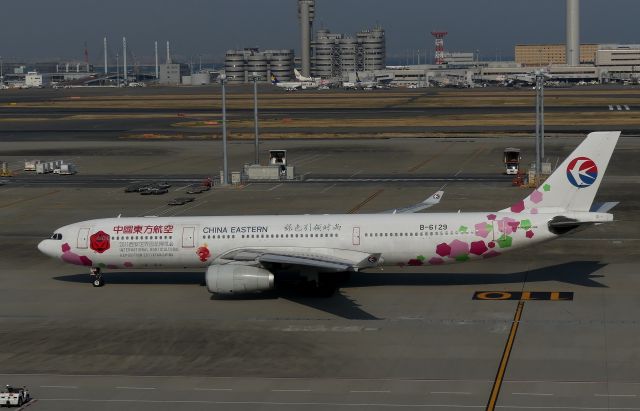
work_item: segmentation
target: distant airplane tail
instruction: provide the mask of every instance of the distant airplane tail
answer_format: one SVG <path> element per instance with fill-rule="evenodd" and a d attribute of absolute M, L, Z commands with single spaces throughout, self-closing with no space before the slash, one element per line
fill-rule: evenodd
<path fill-rule="evenodd" d="M 594 199 L 620 135 L 621 131 L 608 131 L 606 132 L 592 132 L 586 138 L 559 166 L 541 186 L 527 197 L 508 208 L 500 210 L 504 212 L 524 212 L 535 213 L 548 211 L 553 212 L 560 210 L 589 212 Z"/>
<path fill-rule="evenodd" d="M 276 76 L 272 72 L 271 77 L 271 83 L 275 85 L 276 84 L 279 82 Z"/>
<path fill-rule="evenodd" d="M 303 77 L 297 68 L 294 68 L 294 74 L 297 80 L 303 80 Z"/>

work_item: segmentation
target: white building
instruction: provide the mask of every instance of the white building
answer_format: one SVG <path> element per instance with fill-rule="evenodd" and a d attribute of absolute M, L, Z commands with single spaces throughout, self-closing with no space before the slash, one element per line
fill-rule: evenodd
<path fill-rule="evenodd" d="M 25 87 L 43 87 L 45 84 L 45 78 L 43 75 L 34 71 L 32 72 L 28 72 L 25 77 Z"/>

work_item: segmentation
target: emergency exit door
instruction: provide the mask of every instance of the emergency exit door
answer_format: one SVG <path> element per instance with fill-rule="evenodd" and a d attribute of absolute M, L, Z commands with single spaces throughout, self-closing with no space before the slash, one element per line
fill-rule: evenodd
<path fill-rule="evenodd" d="M 195 240 L 194 236 L 195 232 L 195 227 L 185 227 L 183 228 L 182 239 L 182 247 L 185 248 L 194 248 L 195 246 Z"/>
<path fill-rule="evenodd" d="M 352 244 L 355 245 L 360 245 L 360 228 L 358 227 L 353 227 L 352 240 Z"/>

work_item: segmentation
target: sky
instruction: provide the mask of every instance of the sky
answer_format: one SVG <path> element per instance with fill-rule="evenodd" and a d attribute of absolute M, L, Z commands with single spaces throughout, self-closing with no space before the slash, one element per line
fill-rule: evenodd
<path fill-rule="evenodd" d="M 226 49 L 247 47 L 274 48 L 294 48 L 299 55 L 299 33 L 296 0 L 29 0 L 2 2 L 0 26 L 0 56 L 4 59 L 83 59 L 84 43 L 87 42 L 91 63 L 102 65 L 102 38 L 108 36 L 110 60 L 120 51 L 123 36 L 127 36 L 128 54 L 149 62 L 153 57 L 153 43 L 157 39 L 162 56 L 167 39 L 171 42 L 172 55 L 185 61 L 202 55 L 205 60 L 223 61 Z M 421 50 L 421 55 L 433 53 L 433 40 L 429 34 L 433 30 L 449 31 L 444 43 L 447 50 L 477 52 L 485 59 L 512 59 L 514 45 L 521 43 L 562 43 L 565 39 L 565 0 L 316 0 L 316 17 L 313 30 L 323 27 L 339 33 L 350 33 L 379 24 L 386 30 L 388 58 L 404 59 L 409 50 Z M 640 0 L 581 0 L 581 43 L 640 43 L 640 30 L 637 22 L 640 11 Z"/>

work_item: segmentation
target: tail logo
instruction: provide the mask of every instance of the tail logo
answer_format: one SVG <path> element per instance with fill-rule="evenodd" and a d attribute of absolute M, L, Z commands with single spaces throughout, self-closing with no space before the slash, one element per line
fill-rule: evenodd
<path fill-rule="evenodd" d="M 598 170 L 594 161 L 586 157 L 577 157 L 571 161 L 567 167 L 567 178 L 572 185 L 579 188 L 583 188 L 591 186 L 596 181 L 598 174 Z"/>

